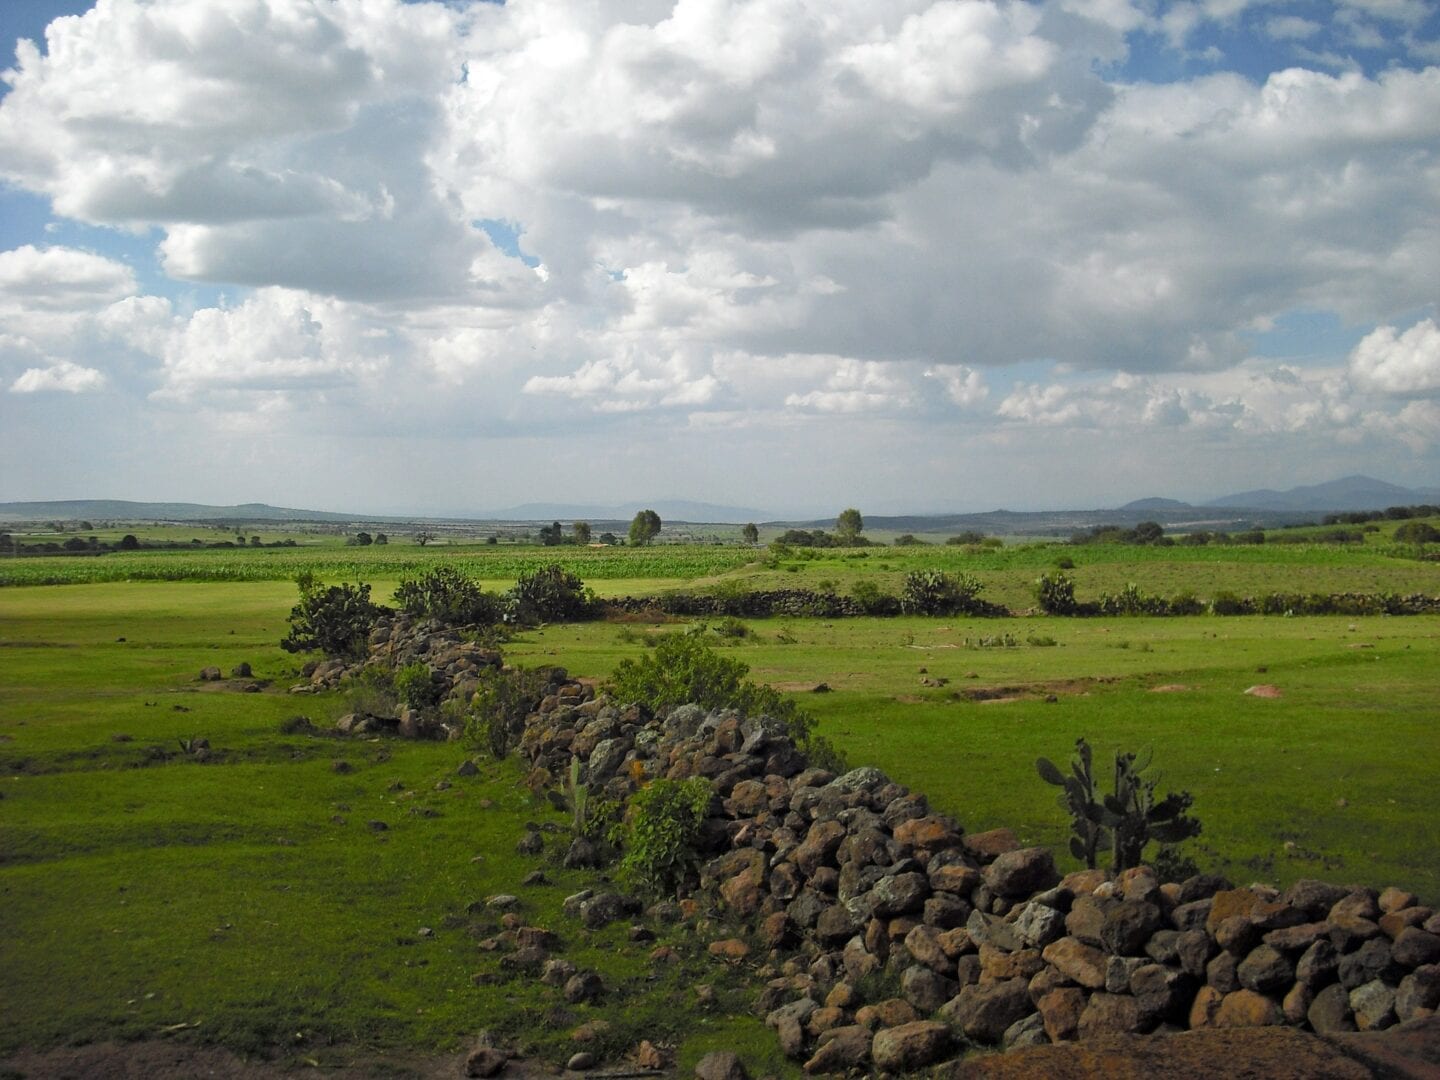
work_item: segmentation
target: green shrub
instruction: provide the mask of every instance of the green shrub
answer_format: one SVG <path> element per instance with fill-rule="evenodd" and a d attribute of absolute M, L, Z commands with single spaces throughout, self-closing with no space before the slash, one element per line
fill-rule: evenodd
<path fill-rule="evenodd" d="M 427 664 L 417 661 L 401 668 L 395 673 L 394 682 L 395 691 L 400 701 L 411 708 L 419 710 L 430 710 L 439 706 L 444 688 L 443 677 L 438 677 Z"/>
<path fill-rule="evenodd" d="M 514 587 L 505 595 L 510 607 L 509 618 L 514 622 L 526 625 L 548 622 L 576 621 L 590 617 L 596 608 L 594 598 L 585 588 L 580 578 L 559 564 L 552 564 L 528 573 L 521 573 Z"/>
<path fill-rule="evenodd" d="M 500 597 L 483 591 L 476 582 L 451 567 L 441 566 L 427 571 L 417 578 L 403 578 L 393 597 L 401 610 L 413 616 L 432 618 L 451 626 L 487 626 L 501 621 L 505 607 Z"/>
<path fill-rule="evenodd" d="M 366 584 L 325 586 L 313 574 L 306 572 L 296 577 L 301 599 L 289 614 L 290 632 L 279 644 L 288 652 L 321 650 L 329 657 L 356 659 L 364 656 L 370 631 L 385 610 L 370 601 L 370 586 Z"/>
<path fill-rule="evenodd" d="M 656 780 L 632 796 L 624 842 L 624 854 L 619 867 L 620 878 L 627 886 L 660 895 L 672 895 L 680 886 L 693 878 L 699 861 L 699 842 L 714 792 L 708 780 L 698 777 L 685 780 Z"/>
<path fill-rule="evenodd" d="M 350 711 L 359 714 L 392 718 L 398 714 L 399 698 L 395 687 L 393 670 L 382 666 L 366 666 L 346 682 L 344 689 L 347 705 Z"/>
<path fill-rule="evenodd" d="M 952 574 L 933 570 L 909 572 L 905 577 L 900 598 L 901 610 L 906 614 L 929 615 L 949 615 L 973 610 L 982 587 L 978 579 L 962 574 Z"/>
<path fill-rule="evenodd" d="M 867 615 L 893 615 L 901 609 L 899 599 L 884 591 L 878 583 L 872 580 L 861 578 L 852 586 L 851 595 Z"/>
<path fill-rule="evenodd" d="M 464 729 L 466 739 L 498 760 L 505 758 L 523 735 L 525 718 L 539 705 L 550 679 L 550 671 L 546 669 L 488 668 L 480 675 L 480 685 L 473 696 Z"/>
<path fill-rule="evenodd" d="M 744 639 L 751 636 L 753 632 L 743 621 L 733 616 L 725 616 L 711 629 L 720 638 L 733 641 Z"/>
<path fill-rule="evenodd" d="M 1243 598 L 1230 591 L 1220 591 L 1215 594 L 1211 601 L 1210 608 L 1213 614 L 1219 616 L 1253 614 L 1255 610 L 1254 602 L 1247 598 Z"/>
<path fill-rule="evenodd" d="M 1073 580 L 1063 573 L 1049 574 L 1041 574 L 1035 584 L 1035 593 L 1038 604 L 1045 613 L 1053 615 L 1069 615 L 1077 613 L 1078 607 L 1075 597 L 1075 588 Z"/>
<path fill-rule="evenodd" d="M 606 687 L 611 696 L 620 702 L 641 704 L 658 714 L 684 704 L 695 704 L 706 710 L 733 709 L 745 715 L 767 715 L 783 723 L 789 736 L 814 766 L 830 769 L 844 765 L 843 756 L 826 740 L 814 733 L 814 719 L 771 686 L 754 683 L 746 679 L 750 667 L 740 660 L 724 657 L 705 643 L 703 626 L 685 633 L 665 635 L 650 653 L 638 659 L 623 659 L 615 669 Z"/>

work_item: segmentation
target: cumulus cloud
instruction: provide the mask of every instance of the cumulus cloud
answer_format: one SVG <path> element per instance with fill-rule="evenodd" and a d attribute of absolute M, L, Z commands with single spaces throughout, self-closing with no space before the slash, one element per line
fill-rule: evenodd
<path fill-rule="evenodd" d="M 0 306 L 12 309 L 21 307 L 63 310 L 92 307 L 98 303 L 120 299 L 136 292 L 135 274 L 127 265 L 97 254 L 66 247 L 37 248 L 31 244 L 25 246 L 0 253 Z"/>
<path fill-rule="evenodd" d="M 1393 326 L 1381 326 L 1361 340 L 1350 356 L 1350 370 L 1362 384 L 1387 394 L 1406 396 L 1420 396 L 1440 394 L 1440 327 L 1431 319 L 1426 318 L 1399 334 Z"/>
<path fill-rule="evenodd" d="M 107 384 L 104 374 L 96 369 L 83 367 L 67 361 L 60 361 L 48 367 L 27 369 L 10 387 L 10 392 L 18 394 L 29 394 L 43 392 L 61 392 L 76 394 L 100 390 Z"/>

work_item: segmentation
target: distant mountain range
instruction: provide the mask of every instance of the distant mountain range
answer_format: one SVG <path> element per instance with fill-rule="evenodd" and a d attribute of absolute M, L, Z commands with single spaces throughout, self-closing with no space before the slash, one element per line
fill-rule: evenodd
<path fill-rule="evenodd" d="M 866 516 L 867 529 L 931 534 L 972 530 L 995 534 L 1061 535 L 1098 525 L 1126 525 L 1153 518 L 1168 527 L 1221 529 L 1288 524 L 1329 512 L 1376 510 L 1398 505 L 1440 504 L 1440 488 L 1407 488 L 1362 476 L 1351 476 L 1336 481 L 1278 491 L 1264 489 L 1233 494 L 1198 505 L 1160 497 L 1141 498 L 1115 509 L 1018 512 L 999 510 L 986 513 Z M 776 521 L 767 511 L 674 499 L 606 505 L 535 503 L 466 516 L 441 517 L 349 514 L 278 507 L 257 503 L 223 506 L 189 503 L 82 500 L 0 503 L 0 521 L 38 521 L 313 522 L 359 524 L 397 522 L 536 522 L 586 520 L 594 524 L 628 523 L 639 509 L 654 509 L 666 523 L 740 524 L 750 522 L 812 529 L 833 527 L 834 520 Z"/>

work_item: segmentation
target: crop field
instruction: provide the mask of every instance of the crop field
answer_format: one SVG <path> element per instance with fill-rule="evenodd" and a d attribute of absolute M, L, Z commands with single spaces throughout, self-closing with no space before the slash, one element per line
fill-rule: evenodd
<path fill-rule="evenodd" d="M 743 1047 L 753 1071 L 794 1075 L 756 1019 L 744 974 L 697 954 L 683 934 L 661 925 L 657 942 L 630 941 L 624 923 L 590 934 L 560 914 L 561 899 L 594 879 L 514 849 L 527 824 L 562 820 L 524 788 L 517 760 L 491 761 L 465 745 L 329 737 L 344 696 L 287 694 L 303 659 L 279 649 L 301 569 L 331 580 L 367 580 L 383 603 L 399 578 L 443 562 L 501 589 L 521 573 L 558 560 L 604 595 L 774 587 L 849 589 L 864 578 L 894 589 L 908 569 L 956 569 L 983 579 L 986 598 L 1028 610 L 1032 580 L 1067 555 L 1082 599 L 1135 582 L 1146 592 L 1377 591 L 1440 593 L 1440 567 L 1376 535 L 1367 544 L 1151 549 L 1014 544 L 994 551 L 944 547 L 782 553 L 718 546 L 611 549 L 398 546 L 119 553 L 97 558 L 13 559 L 1 565 L 0 660 L 0 884 L 6 931 L 0 938 L 0 1051 L 114 1038 L 183 1038 L 328 1066 L 351 1045 L 444 1049 L 463 1045 L 483 1026 L 518 1040 L 534 1056 L 563 1063 L 576 1024 L 604 1019 L 614 1050 L 647 1038 L 676 1044 L 682 1069 L 711 1048 Z M 1240 883 L 1310 878 L 1405 887 L 1440 901 L 1440 867 L 1432 818 L 1440 759 L 1440 617 L 1226 617 L 1069 619 L 1026 616 L 1000 619 L 771 619 L 711 634 L 717 646 L 799 701 L 852 764 L 876 764 L 975 831 L 1002 825 L 1063 852 L 1068 822 L 1033 767 L 1037 755 L 1064 761 L 1081 735 L 1098 751 L 1152 748 L 1162 789 L 1188 789 L 1205 830 L 1181 852 Z M 518 894 L 526 921 L 558 931 L 573 962 L 600 971 L 613 989 L 598 1003 L 561 1010 L 557 991 L 505 970 L 483 943 L 502 928 L 486 897 Z M 504 647 L 511 663 L 559 665 L 598 678 L 684 622 L 561 624 L 525 631 Z M 244 663 L 265 688 L 197 681 L 200 668 Z M 202 764 L 180 745 L 199 735 L 213 748 Z M 649 959 L 665 943 L 680 953 L 673 965 Z M 467 755 L 481 763 L 479 776 L 455 775 Z M 702 1005 L 695 986 L 713 987 L 713 1004 Z M 550 884 L 520 884 L 537 867 Z"/>

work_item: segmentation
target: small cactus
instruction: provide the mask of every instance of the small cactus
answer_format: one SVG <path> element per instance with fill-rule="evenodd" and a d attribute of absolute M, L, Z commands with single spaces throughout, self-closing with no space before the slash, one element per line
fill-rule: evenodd
<path fill-rule="evenodd" d="M 1109 845 L 1112 853 L 1112 872 L 1117 873 L 1140 864 L 1146 845 L 1152 840 L 1171 845 L 1200 834 L 1201 822 L 1185 814 L 1194 801 L 1188 792 L 1170 793 L 1157 801 L 1155 795 L 1156 780 L 1141 776 L 1150 764 L 1150 754 L 1119 753 L 1114 758 L 1113 792 L 1100 798 L 1092 765 L 1092 753 L 1084 738 L 1078 739 L 1069 777 L 1044 757 L 1037 759 L 1036 768 L 1042 780 L 1063 789 L 1058 803 L 1072 816 L 1071 853 L 1092 869 L 1097 867 L 1100 849 Z"/>

